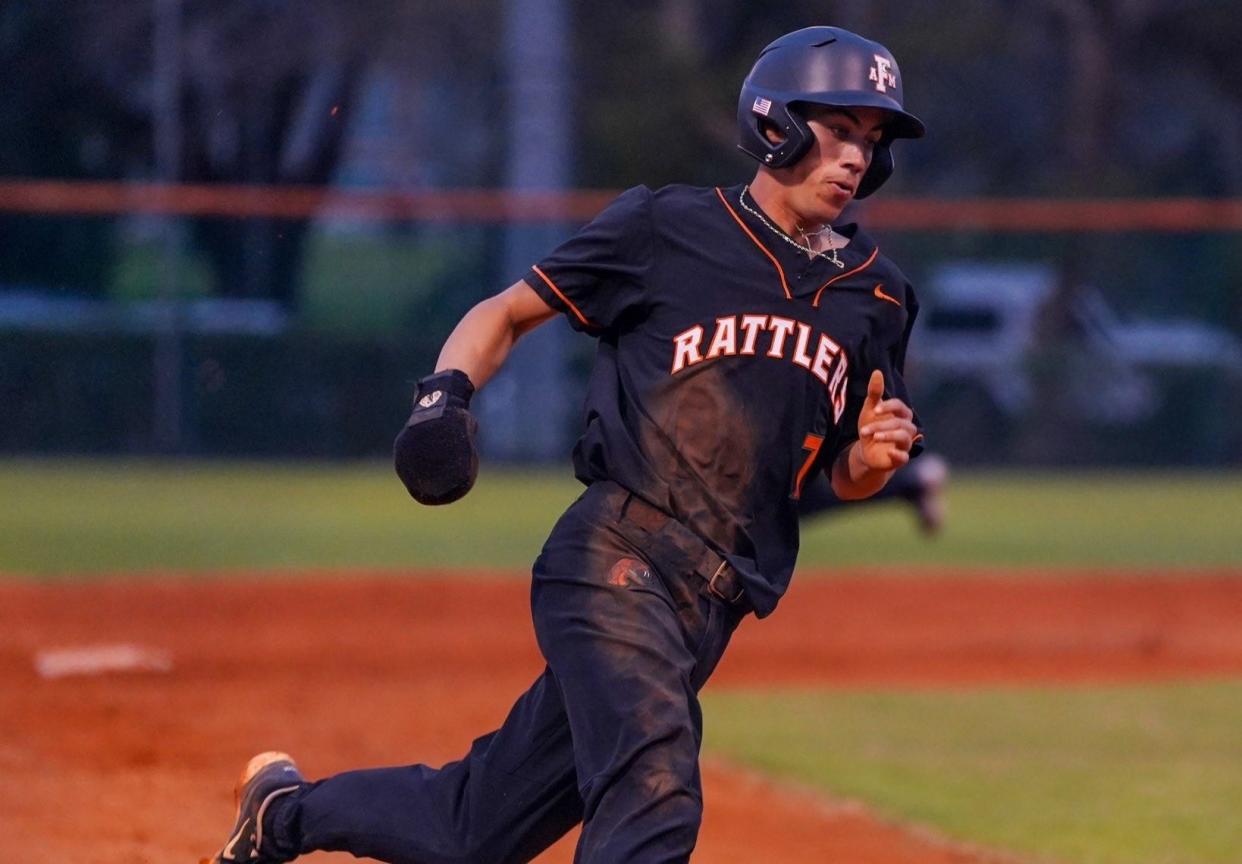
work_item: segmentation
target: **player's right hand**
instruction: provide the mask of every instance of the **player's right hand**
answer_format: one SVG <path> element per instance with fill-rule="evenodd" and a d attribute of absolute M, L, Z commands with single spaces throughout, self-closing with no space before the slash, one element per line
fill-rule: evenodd
<path fill-rule="evenodd" d="M 419 380 L 410 417 L 394 442 L 394 462 L 396 471 L 411 496 L 420 503 L 428 505 L 446 504 L 461 498 L 472 488 L 478 473 L 478 456 L 475 442 L 477 422 L 467 409 L 475 389 L 468 376 L 459 370 L 445 370 Z"/>

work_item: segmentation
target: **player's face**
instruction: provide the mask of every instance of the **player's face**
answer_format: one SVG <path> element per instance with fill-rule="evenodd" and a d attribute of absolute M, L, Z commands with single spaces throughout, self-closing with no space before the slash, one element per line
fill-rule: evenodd
<path fill-rule="evenodd" d="M 815 137 L 815 143 L 805 157 L 789 169 L 791 175 L 785 185 L 791 208 L 804 224 L 823 224 L 835 220 L 853 197 L 870 163 L 874 149 L 881 139 L 888 116 L 882 109 L 870 108 L 838 109 L 815 106 L 808 112 L 806 120 Z"/>

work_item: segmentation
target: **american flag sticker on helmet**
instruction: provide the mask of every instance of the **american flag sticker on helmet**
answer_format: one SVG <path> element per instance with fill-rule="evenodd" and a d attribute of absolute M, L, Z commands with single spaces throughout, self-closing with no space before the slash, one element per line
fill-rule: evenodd
<path fill-rule="evenodd" d="M 767 117 L 771 109 L 772 104 L 770 100 L 762 97 L 757 97 L 753 104 L 753 109 L 754 113 Z"/>

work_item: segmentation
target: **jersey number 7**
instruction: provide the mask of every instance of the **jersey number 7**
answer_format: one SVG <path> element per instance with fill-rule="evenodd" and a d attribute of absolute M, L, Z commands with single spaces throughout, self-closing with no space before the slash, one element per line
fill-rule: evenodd
<path fill-rule="evenodd" d="M 797 501 L 800 497 L 806 477 L 817 458 L 825 438 L 824 436 L 808 433 L 803 442 L 802 449 L 809 452 L 795 478 L 791 498 Z"/>

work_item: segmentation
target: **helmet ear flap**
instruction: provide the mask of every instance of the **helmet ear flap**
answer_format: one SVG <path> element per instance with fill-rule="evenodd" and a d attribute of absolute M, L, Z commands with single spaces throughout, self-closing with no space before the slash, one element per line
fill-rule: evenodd
<path fill-rule="evenodd" d="M 814 142 L 814 135 L 804 120 L 784 102 L 756 97 L 752 104 L 744 91 L 739 110 L 739 126 L 742 132 L 739 148 L 769 168 L 783 168 L 794 164 L 805 155 Z M 782 137 L 778 143 L 770 141 L 764 131 L 765 125 L 775 130 Z M 762 103 L 766 113 L 757 110 Z"/>
<path fill-rule="evenodd" d="M 876 191 L 892 174 L 895 166 L 891 148 L 891 141 L 883 140 L 874 147 L 870 164 L 860 183 L 854 196 L 855 200 L 864 198 Z"/>

